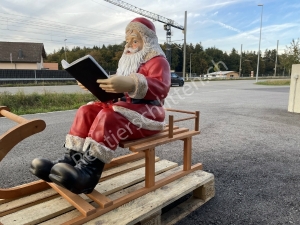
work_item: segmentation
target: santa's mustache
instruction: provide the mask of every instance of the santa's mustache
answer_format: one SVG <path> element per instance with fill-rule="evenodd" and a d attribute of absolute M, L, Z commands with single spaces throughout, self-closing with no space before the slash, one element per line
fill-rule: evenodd
<path fill-rule="evenodd" d="M 129 48 L 125 48 L 124 51 L 126 53 L 135 53 L 139 51 L 139 49 L 138 48 L 134 48 L 128 47 Z"/>

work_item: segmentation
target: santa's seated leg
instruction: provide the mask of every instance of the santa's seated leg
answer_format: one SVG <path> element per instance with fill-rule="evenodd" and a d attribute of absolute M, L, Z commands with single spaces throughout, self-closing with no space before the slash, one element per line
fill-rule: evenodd
<path fill-rule="evenodd" d="M 133 124 L 127 119 L 119 113 L 116 112 L 110 107 L 102 109 L 95 119 L 90 129 L 88 136 L 85 140 L 83 148 L 84 153 L 82 159 L 74 167 L 64 163 L 56 164 L 52 169 L 49 178 L 55 183 L 66 188 L 72 192 L 77 194 L 84 193 L 91 193 L 99 181 L 105 164 L 110 162 L 114 156 L 114 152 L 121 140 L 125 140 L 141 138 L 158 132 L 160 131 L 147 130 Z"/>
<path fill-rule="evenodd" d="M 78 163 L 83 156 L 83 146 L 91 126 L 98 113 L 102 110 L 102 106 L 98 104 L 93 104 L 91 105 L 84 105 L 78 109 L 74 120 L 69 133 L 66 137 L 66 141 L 65 146 L 66 149 L 64 155 L 60 158 L 54 161 L 42 158 L 36 158 L 31 162 L 30 171 L 31 173 L 39 178 L 44 180 L 48 182 L 53 182 L 49 178 L 50 172 L 53 166 L 59 163 L 65 163 L 74 166 Z"/>
<path fill-rule="evenodd" d="M 110 162 L 114 156 L 114 151 L 117 147 L 121 137 L 116 135 L 119 129 L 125 127 L 127 123 L 129 123 L 127 119 L 112 110 L 112 108 L 104 108 L 99 113 L 94 120 L 90 128 L 88 136 L 85 140 L 83 148 L 84 153 L 82 158 L 74 167 L 66 163 L 58 163 L 52 168 L 49 177 L 54 183 L 64 187 L 72 192 L 77 194 L 84 193 L 91 193 L 99 181 L 105 164 Z"/>

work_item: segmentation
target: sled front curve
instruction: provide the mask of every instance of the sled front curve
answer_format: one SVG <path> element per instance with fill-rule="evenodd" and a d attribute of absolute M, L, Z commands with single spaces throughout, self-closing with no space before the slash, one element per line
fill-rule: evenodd
<path fill-rule="evenodd" d="M 0 162 L 8 153 L 13 147 L 26 138 L 32 135 L 42 131 L 45 129 L 46 125 L 44 121 L 39 119 L 33 120 L 28 120 L 14 114 L 10 112 L 8 107 L 4 106 L 0 106 L 0 117 L 5 117 L 18 123 L 19 124 L 10 129 L 6 132 L 0 136 Z M 15 187 L 6 189 L 0 189 L 0 199 L 10 199 L 17 198 L 34 193 L 40 190 L 44 190 L 50 187 L 46 182 L 39 180 L 40 181 L 33 182 Z"/>

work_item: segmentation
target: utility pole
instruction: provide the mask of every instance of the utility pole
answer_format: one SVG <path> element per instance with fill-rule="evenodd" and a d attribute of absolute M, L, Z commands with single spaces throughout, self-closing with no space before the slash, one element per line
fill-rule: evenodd
<path fill-rule="evenodd" d="M 166 56 L 169 63 L 171 66 L 171 33 L 172 35 L 171 30 L 171 26 L 169 24 L 165 24 L 164 27 L 165 32 L 166 30 Z"/>
<path fill-rule="evenodd" d="M 64 48 L 65 52 L 65 60 L 67 61 L 66 48 L 66 43 L 67 39 L 64 39 L 65 45 L 65 50 Z"/>
<path fill-rule="evenodd" d="M 257 5 L 262 7 L 261 13 L 260 28 L 260 32 L 259 45 L 258 54 L 257 65 L 256 80 L 256 84 L 258 81 L 259 65 L 260 56 L 260 52 L 261 38 L 262 24 L 263 8 L 263 4 L 261 4 Z"/>
<path fill-rule="evenodd" d="M 242 43 L 241 45 L 241 49 L 240 56 L 240 60 L 239 73 L 239 77 L 241 77 L 241 71 L 242 57 Z"/>
<path fill-rule="evenodd" d="M 188 80 L 188 75 L 186 75 L 186 40 L 187 26 L 187 11 L 185 11 L 184 29 L 183 31 L 184 33 L 184 39 L 183 54 L 183 79 L 186 76 L 186 80 Z"/>
<path fill-rule="evenodd" d="M 274 76 L 276 76 L 277 62 L 278 52 L 278 48 L 279 40 L 277 40 L 277 44 L 276 55 L 275 63 L 274 72 Z"/>
<path fill-rule="evenodd" d="M 190 53 L 190 79 L 191 77 L 191 69 L 192 65 L 191 58 L 192 53 Z"/>

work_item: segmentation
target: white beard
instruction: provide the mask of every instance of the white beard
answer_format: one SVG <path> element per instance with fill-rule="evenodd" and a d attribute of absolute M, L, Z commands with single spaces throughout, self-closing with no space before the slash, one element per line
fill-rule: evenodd
<path fill-rule="evenodd" d="M 146 50 L 144 47 L 143 49 L 132 54 L 124 54 L 126 53 L 128 49 L 126 47 L 125 49 L 122 56 L 119 61 L 118 66 L 118 68 L 116 74 L 119 75 L 128 76 L 133 73 L 136 73 L 143 62 L 144 61 L 144 57 L 146 54 Z"/>
<path fill-rule="evenodd" d="M 116 74 L 119 75 L 127 76 L 133 73 L 136 73 L 141 65 L 141 64 L 145 62 L 146 56 L 149 53 L 156 53 L 153 55 L 161 55 L 165 57 L 165 55 L 160 46 L 158 43 L 157 37 L 153 38 L 154 37 L 151 38 L 146 36 L 142 36 L 144 43 L 142 50 L 135 52 L 137 53 L 131 54 L 124 54 L 130 49 L 126 48 L 125 49 L 122 56 L 119 61 L 118 66 L 118 68 Z M 131 50 L 132 53 L 135 50 Z"/>

